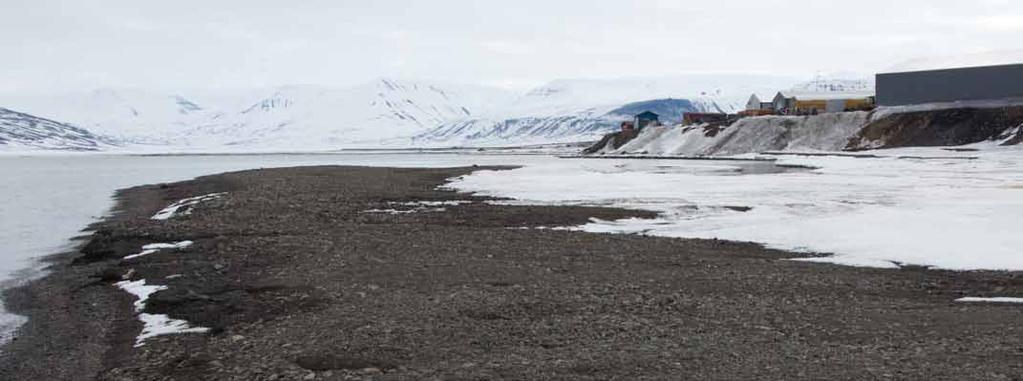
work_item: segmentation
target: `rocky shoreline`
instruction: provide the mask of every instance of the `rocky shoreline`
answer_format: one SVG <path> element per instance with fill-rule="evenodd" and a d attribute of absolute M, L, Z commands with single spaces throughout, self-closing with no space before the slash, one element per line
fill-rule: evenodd
<path fill-rule="evenodd" d="M 1012 305 L 955 303 L 958 296 L 1023 295 L 1023 277 L 1020 273 L 866 269 L 787 261 L 797 255 L 745 243 L 600 234 L 535 228 L 578 225 L 592 218 L 653 217 L 648 212 L 598 208 L 488 204 L 489 199 L 437 189 L 447 179 L 479 168 L 421 169 L 342 167 L 305 167 L 234 172 L 177 183 L 136 187 L 119 192 L 115 214 L 92 227 L 79 252 L 52 257 L 51 275 L 6 293 L 8 309 L 31 318 L 0 356 L 0 373 L 7 379 L 83 380 L 500 379 L 862 379 L 866 378 L 1021 379 L 1023 370 L 1023 307 Z M 150 295 L 143 312 L 166 315 L 209 331 L 151 337 L 135 347 L 142 324 L 133 312 L 134 297 L 113 284 L 128 279 L 167 287 Z M 178 200 L 225 192 L 160 221 L 151 217 Z M 147 244 L 192 241 L 190 245 L 126 259 Z"/>

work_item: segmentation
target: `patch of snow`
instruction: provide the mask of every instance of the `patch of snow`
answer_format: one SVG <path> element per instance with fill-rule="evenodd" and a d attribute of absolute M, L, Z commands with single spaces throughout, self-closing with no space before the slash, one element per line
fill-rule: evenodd
<path fill-rule="evenodd" d="M 194 242 L 187 240 L 174 243 L 157 243 L 149 244 L 142 246 L 142 251 L 139 253 L 126 256 L 122 259 L 131 259 L 140 257 L 154 253 L 160 250 L 167 249 L 173 249 L 178 250 L 190 246 Z"/>
<path fill-rule="evenodd" d="M 158 220 L 165 220 L 171 218 L 182 208 L 187 208 L 180 213 L 188 215 L 191 211 L 191 207 L 199 203 L 221 197 L 227 193 L 225 191 L 220 193 L 215 193 L 192 197 L 180 200 L 161 210 L 151 217 L 151 219 Z"/>
<path fill-rule="evenodd" d="M 789 260 L 795 261 L 821 263 L 825 263 L 856 267 L 866 267 L 879 268 L 898 269 L 902 267 L 888 260 L 846 256 L 830 256 L 828 257 L 793 258 Z"/>
<path fill-rule="evenodd" d="M 144 278 L 136 281 L 122 281 L 115 284 L 123 290 L 134 295 L 139 299 L 134 302 L 135 309 L 138 314 L 138 318 L 142 322 L 144 326 L 141 332 L 137 337 L 135 347 L 139 347 L 143 345 L 145 340 L 149 338 L 162 335 L 188 333 L 201 333 L 206 332 L 210 329 L 203 327 L 193 327 L 186 321 L 177 319 L 173 319 L 166 315 L 162 314 L 151 314 L 142 312 L 150 295 L 158 291 L 167 289 L 167 286 L 159 285 L 146 285 Z"/>
<path fill-rule="evenodd" d="M 474 201 L 462 200 L 450 200 L 448 201 L 424 201 L 402 202 L 391 202 L 390 204 L 394 205 L 413 206 L 455 206 L 459 205 L 470 204 Z"/>
<path fill-rule="evenodd" d="M 585 231 L 629 233 L 686 238 L 709 238 L 758 242 L 772 248 L 804 252 L 834 254 L 828 259 L 811 260 L 891 268 L 896 264 L 928 266 L 953 270 L 1023 270 L 1023 256 L 1018 255 L 1023 236 L 1016 231 L 1023 206 L 1023 147 L 998 147 L 991 144 L 977 144 L 979 151 L 960 154 L 935 147 L 908 148 L 876 151 L 877 157 L 817 156 L 779 156 L 777 164 L 816 168 L 800 171 L 736 176 L 737 162 L 705 160 L 695 162 L 684 160 L 566 159 L 501 171 L 481 170 L 454 180 L 446 186 L 456 190 L 488 196 L 517 199 L 516 204 L 604 206 L 659 211 L 659 218 L 593 222 L 581 226 Z M 753 208 L 744 212 L 714 206 L 743 205 Z"/>
<path fill-rule="evenodd" d="M 362 211 L 361 213 L 370 213 L 393 214 L 404 214 L 421 213 L 438 212 L 442 212 L 446 211 L 446 208 L 436 208 L 418 207 L 416 208 L 407 210 L 387 209 L 370 209 Z"/>
<path fill-rule="evenodd" d="M 970 302 L 993 303 L 1023 303 L 1023 298 L 1017 297 L 964 297 L 954 300 L 957 302 Z"/>

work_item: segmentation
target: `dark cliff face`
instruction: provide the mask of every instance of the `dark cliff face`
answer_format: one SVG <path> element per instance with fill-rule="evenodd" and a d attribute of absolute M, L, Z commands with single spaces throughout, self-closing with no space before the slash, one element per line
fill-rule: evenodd
<path fill-rule="evenodd" d="M 857 150 L 919 146 L 950 146 L 968 144 L 991 140 L 999 140 L 1006 139 L 1007 144 L 1013 141 L 1006 133 L 1023 125 L 1023 106 L 997 108 L 968 108 L 913 112 L 894 114 L 872 121 L 857 133 L 846 146 L 846 150 Z"/>
<path fill-rule="evenodd" d="M 610 144 L 612 149 L 618 149 L 633 139 L 638 136 L 639 132 L 635 130 L 628 130 L 624 131 L 620 131 L 607 134 L 599 141 L 593 145 L 583 150 L 583 154 L 593 154 L 599 152 Z"/>

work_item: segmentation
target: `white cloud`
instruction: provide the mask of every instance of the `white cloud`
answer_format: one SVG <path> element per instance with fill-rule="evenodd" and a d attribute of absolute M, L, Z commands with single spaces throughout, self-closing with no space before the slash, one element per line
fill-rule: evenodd
<path fill-rule="evenodd" d="M 701 2 L 653 0 L 471 2 L 455 0 L 326 1 L 312 0 L 294 4 L 268 0 L 141 2 L 130 0 L 100 0 L 89 2 L 70 0 L 5 0 L 4 14 L 15 15 L 0 23 L 0 93 L 46 91 L 111 86 L 167 89 L 248 88 L 293 83 L 351 85 L 374 77 L 395 75 L 455 82 L 526 84 L 564 77 L 608 77 L 669 75 L 687 72 L 748 72 L 808 76 L 817 71 L 873 72 L 909 58 L 924 55 L 949 55 L 969 51 L 1022 48 L 1023 2 L 999 0 L 964 2 L 956 0 L 863 0 L 857 3 L 826 1 L 796 4 L 779 0 Z"/>

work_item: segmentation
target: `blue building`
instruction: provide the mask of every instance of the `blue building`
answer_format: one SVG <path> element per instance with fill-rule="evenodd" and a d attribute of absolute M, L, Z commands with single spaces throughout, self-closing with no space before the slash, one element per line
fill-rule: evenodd
<path fill-rule="evenodd" d="M 634 125 L 637 130 L 641 130 L 648 126 L 657 126 L 661 125 L 659 119 L 659 115 L 653 112 L 649 111 L 644 111 L 644 112 L 637 114 L 634 119 Z"/>

